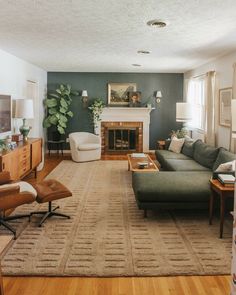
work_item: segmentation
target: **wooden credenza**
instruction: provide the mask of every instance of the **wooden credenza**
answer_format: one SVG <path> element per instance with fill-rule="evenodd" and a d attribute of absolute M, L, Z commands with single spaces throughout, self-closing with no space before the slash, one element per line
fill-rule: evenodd
<path fill-rule="evenodd" d="M 0 153 L 0 171 L 9 171 L 11 175 L 12 180 L 16 180 L 21 179 L 31 172 L 35 170 L 35 177 L 37 174 L 37 166 L 41 163 L 42 159 L 42 138 L 32 138 L 25 142 L 19 142 L 17 147 L 13 150 L 8 151 Z"/>

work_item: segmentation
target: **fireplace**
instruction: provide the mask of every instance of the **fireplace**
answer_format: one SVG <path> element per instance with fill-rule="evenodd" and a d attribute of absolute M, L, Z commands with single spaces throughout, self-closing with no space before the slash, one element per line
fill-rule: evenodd
<path fill-rule="evenodd" d="M 136 152 L 142 152 L 142 148 L 143 144 L 142 135 L 143 130 L 141 122 L 102 122 L 101 126 L 102 148 L 102 154 L 118 154 Z"/>
<path fill-rule="evenodd" d="M 101 115 L 101 119 L 98 123 L 95 129 L 95 133 L 101 136 L 102 142 L 102 154 L 114 154 L 134 152 L 149 152 L 149 136 L 150 114 L 152 110 L 148 108 L 144 107 L 105 107 Z M 107 137 L 109 128 L 110 130 L 110 146 Z M 114 144 L 114 138 L 111 136 L 117 136 Z M 117 129 L 116 133 L 114 133 L 114 129 Z M 122 131 L 123 134 L 121 136 L 121 129 Z"/>

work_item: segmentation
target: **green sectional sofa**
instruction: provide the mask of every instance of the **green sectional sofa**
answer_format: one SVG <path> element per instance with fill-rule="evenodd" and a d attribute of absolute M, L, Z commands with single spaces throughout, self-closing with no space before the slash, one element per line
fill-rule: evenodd
<path fill-rule="evenodd" d="M 148 172 L 144 173 L 137 172 L 133 172 L 132 177 L 132 184 L 137 204 L 139 208 L 144 210 L 145 216 L 148 209 L 153 210 L 161 208 L 169 209 L 202 208 L 207 208 L 210 194 L 210 189 L 209 180 L 212 176 L 213 171 L 215 171 L 220 164 L 231 161 L 236 159 L 236 155 L 227 151 L 223 148 L 215 148 L 205 144 L 200 139 L 193 143 L 185 142 L 181 154 L 174 153 L 168 150 L 156 150 L 156 157 L 161 166 L 161 171 L 157 172 Z"/>

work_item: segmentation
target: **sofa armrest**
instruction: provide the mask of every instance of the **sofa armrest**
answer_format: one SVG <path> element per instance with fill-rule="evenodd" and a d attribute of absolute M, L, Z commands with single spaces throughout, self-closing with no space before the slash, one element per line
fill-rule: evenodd
<path fill-rule="evenodd" d="M 19 185 L 15 185 L 13 186 L 5 187 L 1 188 L 0 186 L 0 198 L 1 198 L 7 195 L 16 194 L 20 192 L 20 187 Z"/>

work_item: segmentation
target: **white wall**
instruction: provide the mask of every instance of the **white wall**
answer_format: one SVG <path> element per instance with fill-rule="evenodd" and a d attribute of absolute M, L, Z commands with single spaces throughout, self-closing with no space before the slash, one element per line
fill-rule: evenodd
<path fill-rule="evenodd" d="M 233 75 L 233 65 L 236 61 L 236 51 L 226 56 L 220 58 L 197 68 L 187 72 L 184 75 L 184 80 L 194 76 L 200 75 L 212 70 L 216 70 L 217 82 L 217 94 L 219 89 L 228 87 L 232 87 Z M 218 103 L 219 97 L 217 96 L 216 107 L 215 112 L 216 116 L 217 134 L 216 132 L 217 140 L 217 145 L 222 146 L 229 149 L 230 133 L 230 129 L 219 125 L 219 110 Z"/>
<path fill-rule="evenodd" d="M 47 87 L 47 73 L 46 71 L 23 60 L 5 52 L 0 49 L 0 94 L 4 94 L 11 95 L 12 99 L 17 99 L 30 98 L 27 95 L 27 80 L 31 80 L 37 82 L 38 86 L 38 93 L 36 101 L 34 101 L 38 110 L 38 114 L 35 114 L 35 118 L 32 123 L 33 123 L 32 129 L 30 132 L 30 137 L 43 137 L 42 119 L 44 115 L 43 102 L 45 95 Z M 12 123 L 13 127 L 14 127 L 14 122 Z"/>
<path fill-rule="evenodd" d="M 42 122 L 44 115 L 43 101 L 45 97 L 47 86 L 47 72 L 44 70 L 21 59 L 1 50 L 0 51 L 0 94 L 11 95 L 12 99 L 18 99 L 31 98 L 27 96 L 29 92 L 27 88 L 27 80 L 33 81 L 37 83 L 37 94 L 34 100 L 35 107 L 38 111 L 35 115 L 33 120 L 30 120 L 30 125 L 32 125 L 32 129 L 29 135 L 31 137 L 44 137 L 44 131 L 42 127 Z M 14 119 L 12 123 L 12 128 L 17 125 L 22 124 L 22 120 Z"/>

